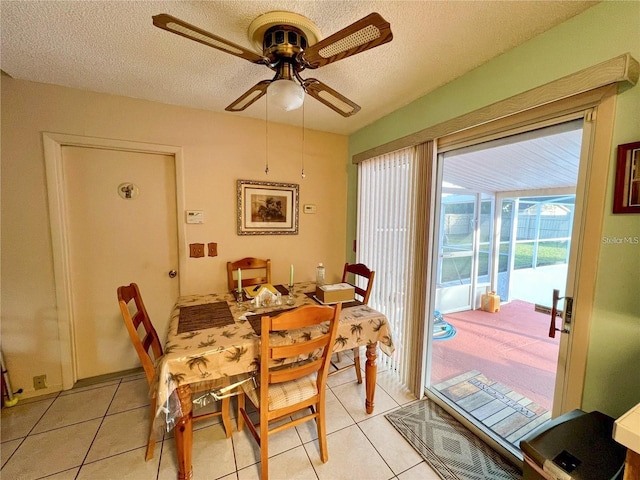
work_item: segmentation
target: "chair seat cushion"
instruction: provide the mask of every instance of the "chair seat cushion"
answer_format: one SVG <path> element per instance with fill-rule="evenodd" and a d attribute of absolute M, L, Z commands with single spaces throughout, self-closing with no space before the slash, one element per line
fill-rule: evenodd
<path fill-rule="evenodd" d="M 269 401 L 268 410 L 280 409 L 287 406 L 296 404 L 312 397 L 317 394 L 316 374 L 312 374 L 292 381 L 274 384 L 271 384 L 269 388 Z M 260 386 L 254 389 L 252 384 L 249 382 L 242 386 L 246 394 L 254 405 L 259 406 L 260 392 Z"/>

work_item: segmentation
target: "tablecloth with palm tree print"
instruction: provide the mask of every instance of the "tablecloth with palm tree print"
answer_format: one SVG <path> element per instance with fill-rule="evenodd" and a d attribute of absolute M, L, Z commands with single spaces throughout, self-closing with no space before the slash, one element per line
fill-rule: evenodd
<path fill-rule="evenodd" d="M 246 301 L 247 311 L 240 311 L 232 293 L 189 295 L 180 297 L 172 310 L 163 354 L 157 367 L 158 377 L 154 387 L 157 395 L 157 419 L 164 428 L 171 429 L 177 417 L 181 416 L 175 390 L 180 385 L 191 384 L 194 390 L 218 389 L 250 377 L 252 373 L 256 373 L 259 362 L 259 338 L 246 316 L 252 314 L 263 315 L 267 313 L 317 303 L 304 293 L 315 290 L 315 282 L 304 282 L 295 285 L 295 302 L 294 306 L 286 305 L 283 298 L 283 305 L 266 308 L 254 308 Z M 345 350 L 378 342 L 381 351 L 390 356 L 394 351 L 391 331 L 385 315 L 365 305 L 360 305 L 342 309 L 340 323 L 333 352 Z M 181 308 L 216 302 L 227 302 L 234 317 L 233 324 L 188 332 L 178 333 Z M 313 330 L 301 329 L 278 336 L 277 340 L 283 344 L 292 343 L 302 335 L 316 335 Z"/>

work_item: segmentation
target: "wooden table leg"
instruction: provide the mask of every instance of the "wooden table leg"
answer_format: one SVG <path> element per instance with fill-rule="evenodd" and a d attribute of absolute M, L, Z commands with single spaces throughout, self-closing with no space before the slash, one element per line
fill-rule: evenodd
<path fill-rule="evenodd" d="M 367 414 L 373 413 L 374 407 L 374 397 L 376 385 L 377 371 L 377 365 L 376 363 L 377 355 L 376 351 L 377 347 L 377 342 L 372 344 L 368 344 L 366 348 L 366 357 L 367 359 L 365 367 L 366 400 L 365 405 Z"/>
<path fill-rule="evenodd" d="M 628 448 L 626 458 L 624 476 L 624 480 L 637 480 L 640 476 L 640 454 Z"/>
<path fill-rule="evenodd" d="M 193 430 L 191 390 L 189 385 L 178 386 L 177 391 L 181 405 L 182 412 L 183 416 L 177 421 L 174 430 L 177 462 L 178 466 L 178 480 L 193 480 L 192 458 Z"/>

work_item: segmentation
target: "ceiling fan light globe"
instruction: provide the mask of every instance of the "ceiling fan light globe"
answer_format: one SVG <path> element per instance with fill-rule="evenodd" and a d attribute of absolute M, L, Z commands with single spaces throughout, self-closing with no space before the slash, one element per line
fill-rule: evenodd
<path fill-rule="evenodd" d="M 297 109 L 301 107 L 304 101 L 305 93 L 303 87 L 292 80 L 281 79 L 273 82 L 268 86 L 267 94 L 270 104 L 285 111 L 289 111 Z"/>

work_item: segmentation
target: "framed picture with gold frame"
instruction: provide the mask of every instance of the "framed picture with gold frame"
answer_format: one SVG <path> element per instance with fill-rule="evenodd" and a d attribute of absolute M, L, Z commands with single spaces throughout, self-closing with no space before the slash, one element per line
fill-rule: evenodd
<path fill-rule="evenodd" d="M 640 142 L 633 142 L 619 145 L 617 151 L 617 158 L 615 183 L 613 205 L 613 213 L 640 213 Z"/>
<path fill-rule="evenodd" d="M 299 206 L 299 185 L 295 184 L 241 180 L 237 180 L 237 235 L 298 235 Z"/>

